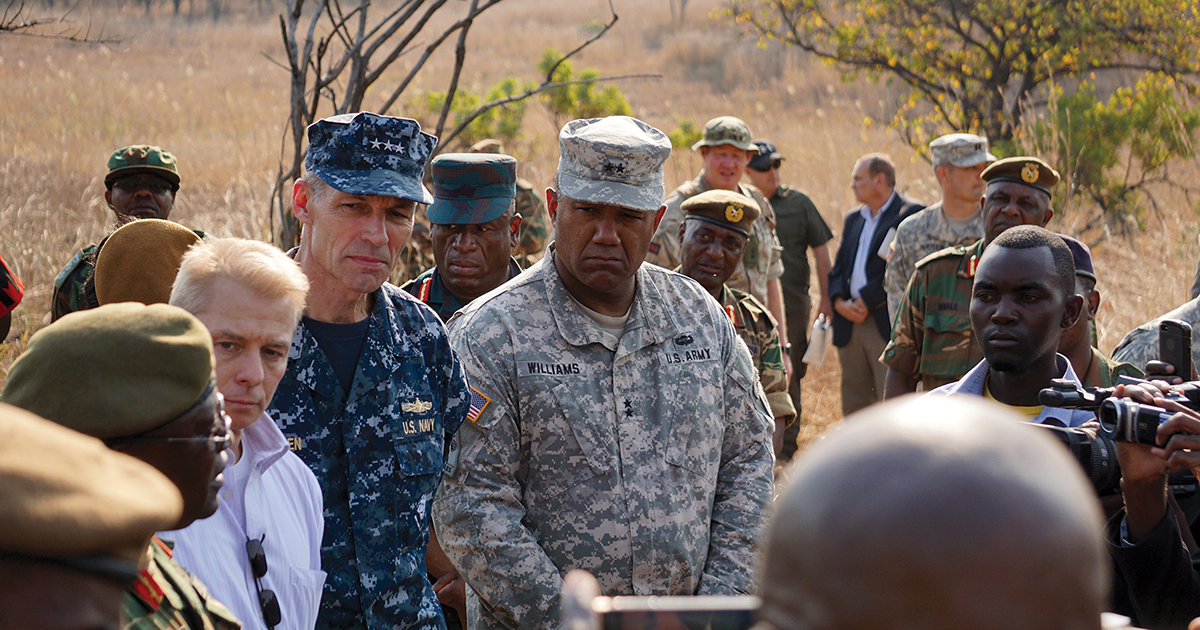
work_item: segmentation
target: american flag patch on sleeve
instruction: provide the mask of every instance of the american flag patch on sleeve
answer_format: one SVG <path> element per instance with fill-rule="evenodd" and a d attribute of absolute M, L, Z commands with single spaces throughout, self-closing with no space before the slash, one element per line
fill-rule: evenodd
<path fill-rule="evenodd" d="M 484 410 L 490 402 L 490 399 L 481 393 L 473 387 L 469 386 L 471 393 L 471 398 L 470 405 L 467 417 L 471 422 L 475 422 L 479 416 Z"/>

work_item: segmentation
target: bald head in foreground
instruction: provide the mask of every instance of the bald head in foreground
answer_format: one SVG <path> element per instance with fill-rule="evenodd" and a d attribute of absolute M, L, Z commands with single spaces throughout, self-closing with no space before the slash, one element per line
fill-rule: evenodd
<path fill-rule="evenodd" d="M 874 407 L 858 415 L 803 454 L 789 472 L 792 483 L 782 494 L 768 540 L 762 587 L 762 626 L 779 630 L 859 628 L 878 630 L 1099 629 L 1110 578 L 1107 558 L 1102 544 L 1100 508 L 1077 463 L 1052 438 L 1005 409 L 982 400 L 963 397 L 909 398 Z"/>

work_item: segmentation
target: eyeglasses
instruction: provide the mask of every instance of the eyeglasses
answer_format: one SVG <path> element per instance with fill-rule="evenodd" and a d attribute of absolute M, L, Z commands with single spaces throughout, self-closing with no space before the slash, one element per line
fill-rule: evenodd
<path fill-rule="evenodd" d="M 114 187 L 126 193 L 135 193 L 143 187 L 147 188 L 152 194 L 156 194 L 165 192 L 171 189 L 172 185 L 163 180 L 157 178 L 141 179 L 131 177 L 120 180 L 114 183 Z"/>
<path fill-rule="evenodd" d="M 264 622 L 270 629 L 281 623 L 281 613 L 277 597 L 271 589 L 263 589 L 260 581 L 266 574 L 268 570 L 266 556 L 262 543 L 265 539 L 265 533 L 261 540 L 247 539 L 246 546 L 250 565 L 254 578 Z"/>
<path fill-rule="evenodd" d="M 184 443 L 195 442 L 208 442 L 217 454 L 230 447 L 232 439 L 231 424 L 231 418 L 224 412 L 223 399 L 219 399 L 217 407 L 215 420 L 217 425 L 217 433 L 204 437 L 168 437 L 146 436 L 133 436 L 113 438 L 105 442 L 111 446 L 131 442 L 165 442 L 169 443 L 176 442 Z M 202 399 L 208 399 L 205 394 Z"/>
<path fill-rule="evenodd" d="M 776 159 L 769 164 L 767 168 L 758 168 L 750 167 L 754 170 L 758 172 L 768 172 L 771 170 L 780 168 L 783 160 Z"/>

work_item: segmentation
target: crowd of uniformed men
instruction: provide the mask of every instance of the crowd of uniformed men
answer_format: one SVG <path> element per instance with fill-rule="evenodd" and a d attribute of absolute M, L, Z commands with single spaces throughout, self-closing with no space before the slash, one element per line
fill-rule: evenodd
<path fill-rule="evenodd" d="M 762 595 L 762 628 L 1100 628 L 1124 624 L 1099 612 L 1114 609 L 1149 627 L 1183 627 L 1200 612 L 1200 579 L 1191 562 L 1196 511 L 1175 501 L 1166 483 L 1166 466 L 1200 468 L 1200 414 L 1172 406 L 1150 385 L 1132 385 L 1119 394 L 1178 411 L 1160 430 L 1159 447 L 1118 444 L 1125 496 L 1108 497 L 1109 522 L 1067 451 L 1016 421 L 1076 428 L 1092 419 L 1090 412 L 1041 406 L 1036 395 L 1054 379 L 1110 387 L 1119 376 L 1169 372 L 1157 359 L 1153 322 L 1131 332 L 1112 360 L 1095 348 L 1098 276 L 1086 244 L 1048 231 L 1058 171 L 1035 156 L 996 160 L 983 137 L 954 132 L 928 146 L 943 199 L 927 207 L 900 194 L 889 156 L 869 153 L 853 164 L 849 182 L 860 207 L 847 211 L 838 250 L 830 257 L 832 233 L 808 195 L 782 181 L 784 154 L 731 115 L 712 119 L 695 145 L 703 170 L 668 195 L 662 173 L 672 145 L 660 130 L 627 116 L 570 121 L 560 130 L 558 170 L 543 199 L 494 140 L 429 160 L 438 142 L 413 120 L 360 113 L 324 118 L 311 126 L 303 172 L 291 200 L 302 229 L 298 245 L 286 253 L 260 242 L 212 237 L 168 221 L 181 178 L 174 155 L 154 145 L 129 146 L 111 154 L 104 184 L 117 229 L 70 260 L 55 282 L 51 323 L 31 337 L 0 392 L 0 626 L 54 628 L 554 628 L 561 622 L 564 575 L 577 568 L 592 575 L 601 595 Z M 781 473 L 796 451 L 806 353 L 815 312 L 816 330 L 828 325 L 841 363 L 843 412 L 853 419 Z M 2 333 L 24 292 L 15 272 L 0 263 Z M 791 479 L 768 534 L 777 477 Z M 1195 299 L 1167 316 L 1196 321 Z M 875 405 L 882 400 L 921 390 L 928 395 Z"/>

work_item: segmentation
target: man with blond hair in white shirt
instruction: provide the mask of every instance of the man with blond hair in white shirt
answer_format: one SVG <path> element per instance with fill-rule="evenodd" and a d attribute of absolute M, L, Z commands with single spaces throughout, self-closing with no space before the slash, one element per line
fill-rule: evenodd
<path fill-rule="evenodd" d="M 176 560 L 199 578 L 242 620 L 245 628 L 312 628 L 316 622 L 325 574 L 320 567 L 320 549 L 324 528 L 322 495 L 314 474 L 290 449 L 290 442 L 265 411 L 286 369 L 290 345 L 306 299 L 309 283 L 297 264 L 278 249 L 264 243 L 239 239 L 211 239 L 193 246 L 183 258 L 169 302 L 190 312 L 207 326 L 213 340 L 217 385 L 231 421 L 232 454 L 216 514 L 163 537 L 174 540 Z"/>

